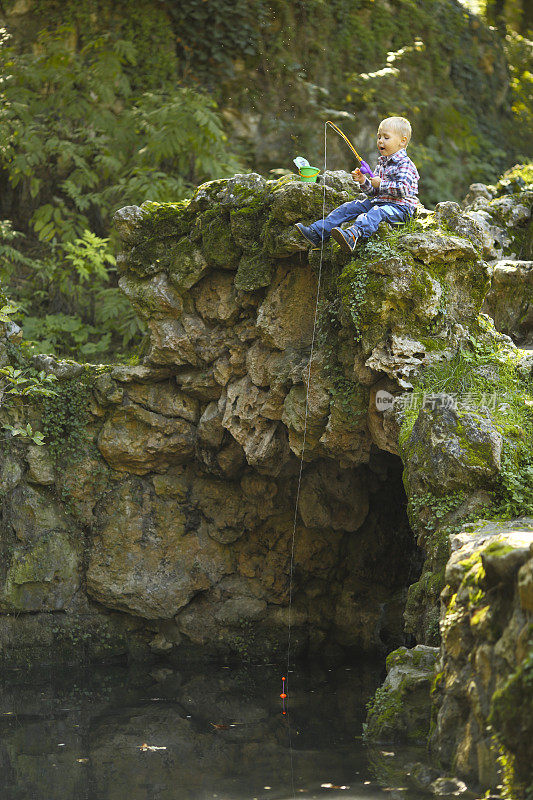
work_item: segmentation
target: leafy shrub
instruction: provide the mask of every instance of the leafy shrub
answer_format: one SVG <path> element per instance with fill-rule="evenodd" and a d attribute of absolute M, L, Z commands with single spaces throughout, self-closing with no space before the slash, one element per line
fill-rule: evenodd
<path fill-rule="evenodd" d="M 40 341 L 35 350 L 85 358 L 119 357 L 120 351 L 142 341 L 143 326 L 118 288 L 111 242 L 104 237 L 111 224 L 111 216 L 118 207 L 147 200 L 168 201 L 185 197 L 198 182 L 234 172 L 238 166 L 227 150 L 226 141 L 213 101 L 207 96 L 169 82 L 152 91 L 137 92 L 131 78 L 136 61 L 136 48 L 133 42 L 115 38 L 109 33 L 92 38 L 77 51 L 71 42 L 76 39 L 74 28 L 63 26 L 53 30 L 42 30 L 33 52 L 20 54 L 10 47 L 6 33 L 0 41 L 0 165 L 3 169 L 4 197 L 10 198 L 9 219 L 0 224 L 0 276 L 12 297 L 21 304 L 20 319 L 27 338 Z"/>

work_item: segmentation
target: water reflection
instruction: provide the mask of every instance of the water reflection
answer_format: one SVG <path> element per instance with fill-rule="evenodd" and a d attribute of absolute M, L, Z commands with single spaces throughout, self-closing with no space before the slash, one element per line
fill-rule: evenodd
<path fill-rule="evenodd" d="M 379 664 L 368 664 L 361 668 L 327 668 L 316 665 L 298 669 L 290 675 L 289 716 L 282 716 L 279 696 L 281 681 L 278 667 L 243 668 L 207 667 L 178 671 L 159 666 L 147 671 L 115 667 L 3 674 L 0 695 L 0 782 L 5 800 L 241 800 L 286 798 L 379 798 L 392 797 L 375 783 L 360 738 L 364 705 L 380 678 Z"/>

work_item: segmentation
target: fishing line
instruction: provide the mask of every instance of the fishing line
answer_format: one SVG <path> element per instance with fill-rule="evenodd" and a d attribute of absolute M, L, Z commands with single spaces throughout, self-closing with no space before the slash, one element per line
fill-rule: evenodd
<path fill-rule="evenodd" d="M 314 352 L 318 316 L 324 248 L 324 236 L 322 233 L 321 239 L 320 258 L 317 285 L 317 291 L 310 353 L 307 371 L 305 411 L 303 436 L 293 522 L 289 576 L 288 634 L 287 653 L 286 678 L 282 678 L 282 694 L 283 708 L 282 713 L 287 716 L 292 788 L 294 799 L 295 797 L 294 773 L 290 714 L 286 710 L 285 701 L 289 696 L 289 685 L 292 615 L 293 573 L 296 529 L 306 441 L 312 363 Z M 326 172 L 327 162 L 327 122 L 324 126 L 324 173 Z M 322 207 L 322 218 L 325 217 L 326 184 L 324 175 Z"/>

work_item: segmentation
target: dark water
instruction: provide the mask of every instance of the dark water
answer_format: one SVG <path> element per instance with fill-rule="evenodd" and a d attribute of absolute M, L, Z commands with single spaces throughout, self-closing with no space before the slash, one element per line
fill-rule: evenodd
<path fill-rule="evenodd" d="M 290 675 L 289 715 L 281 715 L 281 673 L 277 666 L 227 668 L 221 665 L 176 671 L 161 666 L 143 670 L 108 666 L 77 671 L 67 668 L 4 673 L 0 677 L 0 799 L 5 800 L 242 800 L 272 800 L 282 798 L 322 798 L 329 800 L 362 798 L 421 797 L 416 793 L 405 793 L 401 770 L 397 769 L 395 748 L 389 747 L 367 751 L 361 740 L 364 705 L 381 678 L 379 665 L 330 669 L 318 665 L 295 669 Z"/>

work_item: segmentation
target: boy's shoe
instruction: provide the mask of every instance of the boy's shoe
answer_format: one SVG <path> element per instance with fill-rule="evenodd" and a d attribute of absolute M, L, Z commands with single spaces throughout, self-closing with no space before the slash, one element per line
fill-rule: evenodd
<path fill-rule="evenodd" d="M 308 242 L 309 241 L 312 245 L 317 246 L 321 244 L 321 237 L 316 233 L 309 227 L 307 227 L 300 223 L 296 223 L 295 226 Z"/>
<path fill-rule="evenodd" d="M 341 246 L 342 250 L 350 254 L 354 253 L 359 236 L 337 227 L 332 229 L 331 235 L 334 240 Z"/>

